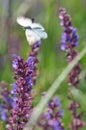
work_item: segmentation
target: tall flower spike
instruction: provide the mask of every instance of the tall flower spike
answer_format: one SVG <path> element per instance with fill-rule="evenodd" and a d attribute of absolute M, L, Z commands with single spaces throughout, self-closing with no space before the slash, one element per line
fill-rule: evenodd
<path fill-rule="evenodd" d="M 70 16 L 69 16 L 64 8 L 60 8 L 59 13 L 59 18 L 61 19 L 61 23 L 59 24 L 63 27 L 63 31 L 61 43 L 61 49 L 65 51 L 66 53 L 68 63 L 69 63 L 78 55 L 78 51 L 73 48 L 77 47 L 79 45 L 78 43 L 79 35 L 78 37 L 77 32 L 75 28 L 73 28 L 71 21 L 71 20 Z M 81 67 L 79 63 L 78 62 L 70 73 L 68 77 L 68 82 L 69 84 L 74 86 L 77 87 L 79 83 L 79 75 L 81 71 Z"/>
<path fill-rule="evenodd" d="M 26 18 L 20 17 L 22 18 L 17 18 L 17 22 L 26 29 L 27 32 L 28 30 L 28 34 L 26 36 L 28 35 L 28 39 L 31 48 L 31 52 L 30 52 L 28 57 L 25 63 L 24 61 L 20 56 L 14 55 L 14 60 L 12 65 L 14 69 L 14 79 L 17 81 L 12 85 L 13 89 L 11 91 L 14 97 L 14 101 L 16 106 L 15 108 L 11 110 L 11 114 L 9 118 L 9 122 L 7 128 L 9 130 L 22 130 L 30 117 L 33 109 L 32 104 L 33 97 L 32 96 L 31 91 L 33 86 L 35 85 L 37 76 L 38 75 L 37 70 L 37 63 L 39 62 L 37 57 L 38 55 L 38 51 L 40 47 L 41 43 L 41 38 L 43 38 L 45 37 L 41 37 L 38 39 L 37 40 L 37 35 L 39 38 L 39 36 L 38 32 L 37 34 L 32 33 L 34 28 L 35 33 L 36 31 L 36 25 L 41 34 L 41 30 L 42 31 L 42 35 L 45 34 L 47 38 L 47 34 L 44 32 L 44 28 L 39 24 L 34 23 L 34 25 L 31 20 Z M 39 29 L 38 27 L 39 25 Z"/>
<path fill-rule="evenodd" d="M 32 82 L 30 69 L 28 64 L 27 61 L 25 63 L 24 61 L 20 56 L 14 55 L 14 60 L 12 65 L 14 69 L 14 74 L 15 74 L 14 78 L 16 81 L 13 85 L 12 83 L 12 87 L 11 94 L 12 94 L 14 98 L 13 99 L 15 103 L 15 108 L 11 109 L 11 113 L 9 119 L 7 127 L 8 130 L 22 130 L 25 124 L 28 120 L 31 114 L 32 110 L 32 106 L 31 104 L 32 100 L 31 91 L 33 85 L 32 83 L 34 82 Z M 28 79 L 29 77 L 29 81 Z"/>
<path fill-rule="evenodd" d="M 51 130 L 49 129 L 54 130 L 64 130 L 64 129 L 61 119 L 63 118 L 64 112 L 61 108 L 60 110 L 61 106 L 61 104 L 58 98 L 56 96 L 53 100 L 49 101 L 47 105 L 46 112 L 40 116 L 40 118 L 38 122 L 38 126 L 43 128 L 43 130 Z"/>
<path fill-rule="evenodd" d="M 64 8 L 60 8 L 59 13 L 59 17 L 61 21 L 60 25 L 63 27 L 63 31 L 61 43 L 61 50 L 65 51 L 66 53 L 68 63 L 69 63 L 78 55 L 78 51 L 74 50 L 76 49 L 74 48 L 78 46 L 78 42 L 79 36 L 78 37 L 77 32 L 75 28 L 73 28 L 71 21 L 71 20 L 70 16 L 69 16 Z M 71 120 L 72 120 L 70 124 L 70 130 L 78 130 L 82 128 L 84 124 L 84 123 L 85 122 L 81 121 L 82 113 L 78 114 L 77 113 L 77 109 L 81 107 L 80 106 L 79 103 L 73 100 L 74 99 L 70 97 L 68 98 L 72 99 L 72 103 L 69 105 L 69 109 L 71 113 L 72 117 L 71 115 Z M 68 76 L 68 80 L 67 81 L 68 85 L 70 85 L 74 87 L 77 87 L 79 83 L 79 75 L 81 71 L 81 67 L 79 63 L 77 63 L 69 74 Z"/>
<path fill-rule="evenodd" d="M 86 124 L 81 120 L 83 113 L 82 112 L 78 113 L 78 109 L 80 108 L 80 104 L 76 102 L 72 101 L 70 105 L 69 104 L 69 109 L 71 113 L 72 116 L 71 119 L 72 120 L 69 127 L 70 129 L 71 130 L 79 130 Z"/>

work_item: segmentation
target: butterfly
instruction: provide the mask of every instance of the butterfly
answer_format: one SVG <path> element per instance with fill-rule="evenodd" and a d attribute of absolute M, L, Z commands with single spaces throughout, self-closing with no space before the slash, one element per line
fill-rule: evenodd
<path fill-rule="evenodd" d="M 40 24 L 38 23 L 34 23 L 33 20 L 32 20 L 28 18 L 26 18 L 22 16 L 23 17 L 17 17 L 17 23 L 23 27 L 24 27 L 27 41 L 28 41 L 29 45 L 34 45 L 36 42 L 41 40 L 42 39 L 46 39 L 48 35 L 47 34 L 45 31 L 44 27 Z"/>

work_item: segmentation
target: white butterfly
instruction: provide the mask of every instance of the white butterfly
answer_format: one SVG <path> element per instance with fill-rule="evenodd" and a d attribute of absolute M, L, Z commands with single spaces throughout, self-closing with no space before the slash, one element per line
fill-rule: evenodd
<path fill-rule="evenodd" d="M 17 17 L 17 23 L 20 25 L 25 28 L 25 32 L 27 40 L 29 43 L 29 45 L 33 45 L 34 44 L 38 41 L 42 39 L 46 39 L 47 37 L 47 33 L 46 33 L 44 28 L 41 24 L 32 22 L 32 20 L 28 18 L 22 17 Z"/>

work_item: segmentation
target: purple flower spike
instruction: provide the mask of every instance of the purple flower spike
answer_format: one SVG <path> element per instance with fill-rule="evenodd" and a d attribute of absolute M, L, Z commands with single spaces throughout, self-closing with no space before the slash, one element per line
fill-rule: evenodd
<path fill-rule="evenodd" d="M 38 51 L 40 47 L 41 43 L 40 41 L 38 42 L 37 42 L 33 45 L 31 47 L 31 51 L 28 58 L 27 59 L 25 63 L 24 60 L 19 56 L 14 55 L 13 67 L 14 69 L 14 78 L 16 81 L 13 85 L 12 83 L 12 88 L 11 92 L 13 99 L 13 109 L 11 111 L 8 123 L 8 127 L 9 126 L 7 130 L 23 130 L 24 127 L 30 117 L 32 113 L 33 108 L 32 105 L 32 99 L 33 99 L 31 91 L 34 84 L 35 84 L 37 76 L 37 66 L 36 68 L 38 61 L 38 57 L 37 59 L 38 53 Z"/>
<path fill-rule="evenodd" d="M 32 108 L 31 104 L 32 98 L 31 94 L 31 90 L 33 85 L 33 81 L 32 76 L 31 74 L 34 72 L 30 73 L 29 73 L 31 68 L 29 66 L 27 62 L 28 61 L 24 62 L 24 61 L 21 57 L 17 56 L 16 58 L 15 56 L 14 63 L 17 63 L 17 68 L 15 69 L 14 67 L 14 71 L 15 75 L 14 77 L 16 81 L 16 83 L 14 84 L 12 84 L 12 88 L 11 92 L 13 99 L 13 109 L 11 111 L 10 117 L 8 123 L 9 121 L 9 126 L 8 130 L 13 129 L 11 130 L 15 129 L 17 130 L 17 129 L 21 130 L 20 129 L 22 130 L 24 126 L 28 120 L 30 116 L 32 111 L 31 106 Z"/>
<path fill-rule="evenodd" d="M 77 32 L 76 28 L 73 27 L 71 21 L 70 16 L 69 16 L 64 8 L 61 8 L 59 11 L 59 18 L 62 20 L 60 21 L 64 23 L 63 24 L 62 28 L 63 26 L 63 31 L 61 43 L 61 50 L 65 51 L 66 53 L 68 63 L 70 63 L 78 54 L 78 53 L 74 48 L 74 47 L 78 47 L 80 45 L 78 44 L 79 36 L 78 37 Z M 77 87 L 79 83 L 79 75 L 81 71 L 81 68 L 79 63 L 77 63 L 77 64 L 70 73 L 68 78 L 68 82 L 67 80 L 68 84 L 75 86 L 76 87 Z"/>
<path fill-rule="evenodd" d="M 53 100 L 49 101 L 48 105 L 47 106 L 46 112 L 45 113 L 41 115 L 40 119 L 38 121 L 38 125 L 44 129 L 42 130 L 51 130 L 49 129 L 54 130 L 64 130 L 64 128 L 62 124 L 61 118 L 63 117 L 63 110 L 60 110 L 61 104 L 58 98 L 56 96 Z"/>
<path fill-rule="evenodd" d="M 80 130 L 85 124 L 85 122 L 81 120 L 83 114 L 81 111 L 79 114 L 78 109 L 80 109 L 80 104 L 77 102 L 72 101 L 70 105 L 69 104 L 69 109 L 71 113 L 71 122 L 69 126 L 70 130 L 77 129 L 75 130 Z"/>
<path fill-rule="evenodd" d="M 78 47 L 80 45 L 78 44 L 79 36 L 78 37 L 77 32 L 76 28 L 73 28 L 70 17 L 67 13 L 65 9 L 63 8 L 62 7 L 59 11 L 59 17 L 61 21 L 63 29 L 62 40 L 62 42 L 63 40 L 65 44 L 64 45 L 61 41 L 61 50 L 64 50 L 66 53 L 68 63 L 69 63 L 78 55 L 78 51 L 74 49 L 76 48 L 74 47 Z M 81 113 L 77 112 L 79 110 L 76 110 L 80 107 L 78 101 L 77 103 L 73 97 L 70 97 L 73 95 L 69 95 L 69 99 L 72 99 L 72 103 L 70 104 L 69 109 L 71 113 L 71 122 L 69 128 L 71 130 L 79 130 L 84 126 L 84 122 L 82 120 L 81 122 L 82 111 Z M 78 87 L 80 80 L 79 75 L 81 71 L 81 66 L 79 62 L 73 67 L 73 68 L 69 74 L 68 77 L 67 84 L 70 85 L 72 86 L 70 87 Z M 57 115 L 63 116 L 63 112 L 61 111 L 57 112 Z M 65 32 L 66 36 L 65 38 L 63 34 L 64 34 Z"/>

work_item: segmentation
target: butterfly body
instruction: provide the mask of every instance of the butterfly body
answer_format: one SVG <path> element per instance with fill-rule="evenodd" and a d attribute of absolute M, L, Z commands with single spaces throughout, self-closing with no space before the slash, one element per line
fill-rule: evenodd
<path fill-rule="evenodd" d="M 29 25 L 28 27 L 24 27 L 24 29 L 28 29 L 32 30 L 32 29 Z"/>
<path fill-rule="evenodd" d="M 24 27 L 27 41 L 28 41 L 29 45 L 33 45 L 34 44 L 38 41 L 42 39 L 46 39 L 47 38 L 47 34 L 44 29 L 42 25 L 37 23 L 32 22 L 32 20 L 27 18 L 22 17 L 18 17 L 17 19 L 17 23 L 23 27 Z"/>

